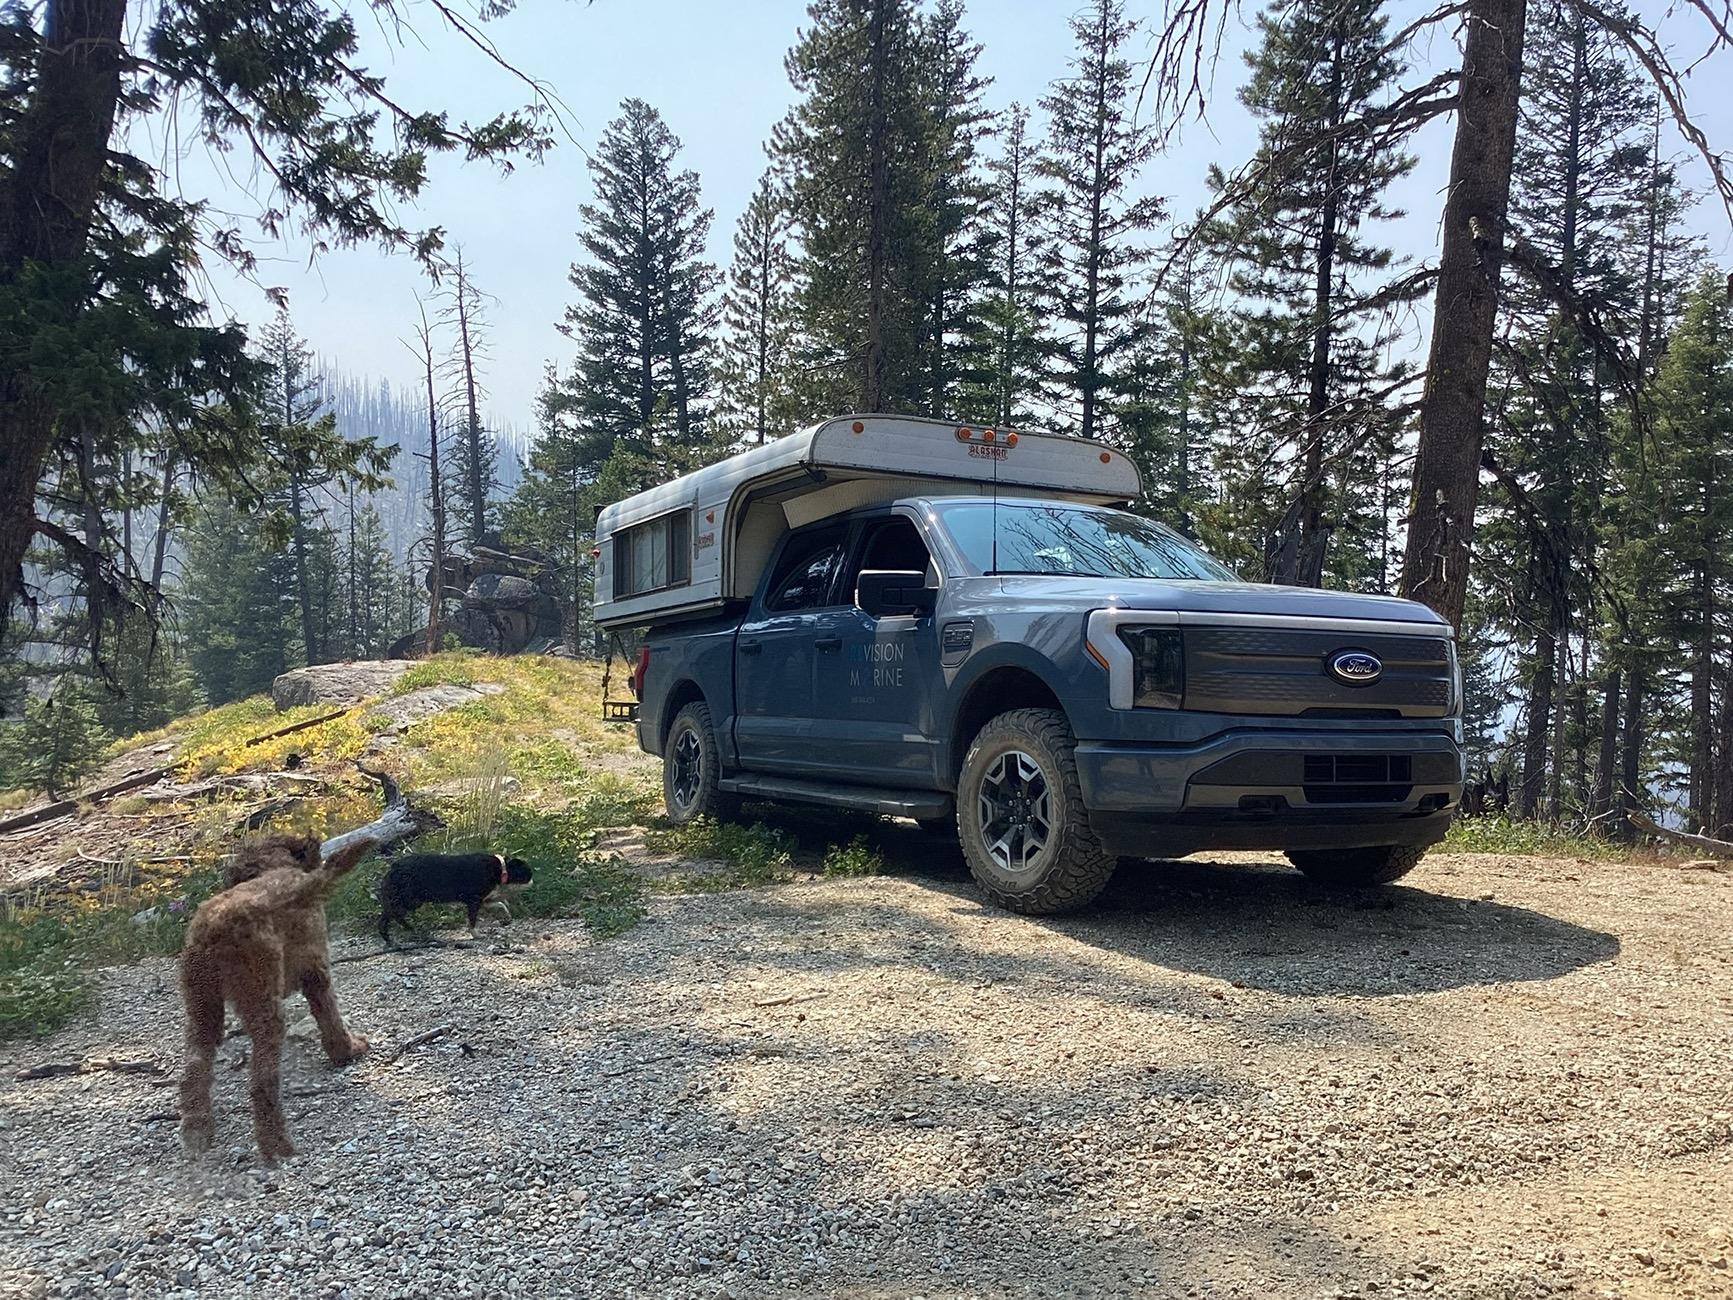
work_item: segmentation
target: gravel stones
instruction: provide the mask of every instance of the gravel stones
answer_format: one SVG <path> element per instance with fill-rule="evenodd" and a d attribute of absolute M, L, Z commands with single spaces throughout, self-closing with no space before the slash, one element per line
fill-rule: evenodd
<path fill-rule="evenodd" d="M 219 1149 L 201 1165 L 184 1159 L 174 1137 L 174 1087 L 122 1074 L 0 1084 L 0 1295 L 338 1297 L 493 1296 L 1363 1297 L 1728 1296 L 1733 1093 L 1724 1050 L 1733 1026 L 1733 972 L 1725 932 L 1733 878 L 1629 866 L 1530 859 L 1438 856 L 1368 909 L 1256 858 L 1226 868 L 1187 863 L 1128 873 L 1089 914 L 1036 921 L 982 908 L 959 869 L 656 900 L 646 925 L 601 943 L 574 924 L 516 924 L 471 946 L 414 951 L 337 967 L 344 1013 L 377 1049 L 348 1071 L 326 1071 L 314 1041 L 294 1038 L 285 1052 L 285 1093 L 301 1156 L 276 1170 L 253 1162 L 237 1037 L 218 1060 Z M 167 963 L 107 971 L 98 1015 L 42 1044 L 0 1046 L 0 1080 L 33 1061 L 99 1054 L 178 1061 L 179 1016 Z M 456 1029 L 386 1064 L 394 1045 L 447 1022 Z"/>

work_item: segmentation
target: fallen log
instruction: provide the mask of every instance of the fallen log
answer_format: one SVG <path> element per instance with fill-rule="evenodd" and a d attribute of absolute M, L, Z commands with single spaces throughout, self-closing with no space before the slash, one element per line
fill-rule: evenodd
<path fill-rule="evenodd" d="M 373 770 L 357 764 L 362 773 L 380 782 L 384 791 L 385 807 L 381 816 L 368 824 L 325 840 L 321 845 L 321 857 L 327 861 L 340 854 L 352 852 L 365 843 L 372 850 L 381 849 L 400 840 L 409 838 L 442 825 L 438 816 L 430 811 L 412 807 L 404 797 L 398 782 L 383 770 Z"/>
<path fill-rule="evenodd" d="M 1633 811 L 1627 813 L 1627 819 L 1633 826 L 1655 835 L 1692 846 L 1722 860 L 1733 860 L 1733 842 L 1713 838 L 1670 829 L 1660 825 L 1645 814 Z"/>

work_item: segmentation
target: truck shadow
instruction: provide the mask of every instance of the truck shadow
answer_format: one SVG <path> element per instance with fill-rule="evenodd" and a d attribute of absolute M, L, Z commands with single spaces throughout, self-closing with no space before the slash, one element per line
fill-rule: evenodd
<path fill-rule="evenodd" d="M 1025 922 L 1151 964 L 1291 996 L 1382 997 L 1474 986 L 1547 980 L 1617 957 L 1621 947 L 1616 936 L 1520 906 L 1430 892 L 1424 862 L 1406 884 L 1366 890 L 1332 889 L 1316 884 L 1273 855 L 1267 861 L 1222 863 L 1196 859 L 1124 863 L 1095 905 L 1071 916 L 1021 918 Z M 885 872 L 955 896 L 958 909 L 986 909 L 953 838 L 921 832 L 910 823 L 876 819 L 839 820 L 758 806 L 752 812 L 793 835 L 807 854 L 821 853 L 823 845 L 859 834 L 883 857 Z"/>
<path fill-rule="evenodd" d="M 1409 885 L 1350 891 L 1322 887 L 1283 864 L 1182 861 L 1125 863 L 1094 908 L 1076 916 L 1043 919 L 1039 922 L 1082 941 L 1164 966 L 1291 996 L 1378 997 L 1552 979 L 1616 957 L 1621 949 L 1617 937 L 1525 907 L 1429 892 L 1422 866 Z"/>

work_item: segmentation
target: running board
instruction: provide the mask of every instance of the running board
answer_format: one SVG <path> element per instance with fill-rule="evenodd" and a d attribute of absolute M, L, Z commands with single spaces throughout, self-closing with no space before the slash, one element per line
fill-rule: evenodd
<path fill-rule="evenodd" d="M 823 782 L 750 773 L 721 778 L 718 783 L 722 791 L 752 798 L 789 801 L 845 808 L 888 815 L 922 819 L 942 818 L 951 815 L 953 806 L 950 795 L 937 791 L 902 791 L 848 784 Z"/>

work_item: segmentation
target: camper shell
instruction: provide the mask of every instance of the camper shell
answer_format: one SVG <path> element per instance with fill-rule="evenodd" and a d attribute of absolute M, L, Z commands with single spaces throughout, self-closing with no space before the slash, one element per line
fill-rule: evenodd
<path fill-rule="evenodd" d="M 1001 492 L 1111 506 L 1131 503 L 1141 495 L 1140 473 L 1127 456 L 1099 442 L 1026 430 L 1011 430 L 914 417 L 864 415 L 836 417 L 605 506 L 597 517 L 594 618 L 599 627 L 612 630 L 696 616 L 750 599 L 778 542 L 786 532 L 837 514 L 913 496 L 950 496 Z"/>

